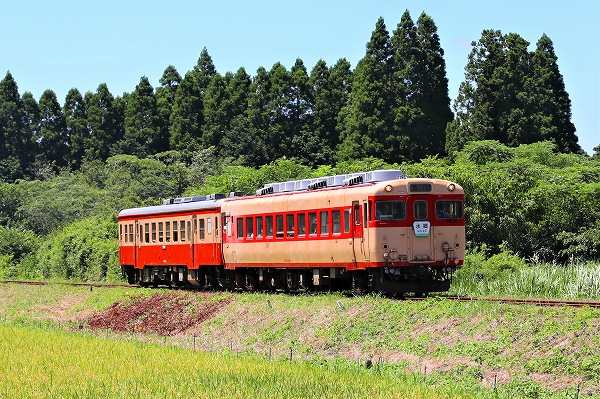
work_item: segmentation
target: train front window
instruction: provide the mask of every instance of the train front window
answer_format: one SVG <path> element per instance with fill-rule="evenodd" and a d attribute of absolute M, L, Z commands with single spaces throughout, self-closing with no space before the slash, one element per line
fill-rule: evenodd
<path fill-rule="evenodd" d="M 406 217 L 406 205 L 405 201 L 399 200 L 395 201 L 376 201 L 375 208 L 376 220 L 404 220 Z"/>
<path fill-rule="evenodd" d="M 423 200 L 419 200 L 414 202 L 414 216 L 415 220 L 426 220 L 428 215 L 427 202 Z"/>
<path fill-rule="evenodd" d="M 463 217 L 463 205 L 462 201 L 458 200 L 442 200 L 436 202 L 436 215 L 438 219 L 459 219 Z"/>

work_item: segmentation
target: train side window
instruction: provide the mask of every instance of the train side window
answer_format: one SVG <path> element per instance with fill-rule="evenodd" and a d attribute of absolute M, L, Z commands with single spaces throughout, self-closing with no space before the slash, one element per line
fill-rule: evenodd
<path fill-rule="evenodd" d="M 246 238 L 249 239 L 250 239 L 254 238 L 253 219 L 252 217 L 246 217 Z"/>
<path fill-rule="evenodd" d="M 237 231 L 237 238 L 239 239 L 243 238 L 244 234 L 243 236 L 243 218 L 239 217 L 235 219 L 237 220 L 236 221 L 237 227 L 236 225 Z"/>
<path fill-rule="evenodd" d="M 294 221 L 294 215 L 292 214 L 287 214 L 286 217 L 286 225 L 287 237 L 294 237 L 295 230 Z"/>
<path fill-rule="evenodd" d="M 219 217 L 215 217 L 215 235 L 218 236 L 219 229 L 218 218 Z"/>
<path fill-rule="evenodd" d="M 133 243 L 134 241 L 134 225 L 132 224 L 130 224 L 130 242 Z"/>
<path fill-rule="evenodd" d="M 329 234 L 329 215 L 328 211 L 321 211 L 320 214 L 320 232 L 321 236 L 324 236 Z"/>
<path fill-rule="evenodd" d="M 361 217 L 360 204 L 356 203 L 355 205 L 354 203 L 354 224 L 358 226 L 359 225 L 361 224 Z"/>
<path fill-rule="evenodd" d="M 155 243 L 156 243 L 157 235 L 157 227 L 155 222 L 153 222 L 152 225 L 152 242 Z"/>
<path fill-rule="evenodd" d="M 171 240 L 171 223 L 172 222 L 169 221 L 165 222 L 165 232 L 166 242 L 170 242 Z"/>
<path fill-rule="evenodd" d="M 122 223 L 119 227 L 119 240 L 122 242 L 124 242 L 123 230 L 123 226 Z"/>
<path fill-rule="evenodd" d="M 427 204 L 427 202 L 423 200 L 419 200 L 414 202 L 414 216 L 415 220 L 426 220 L 428 215 Z"/>
<path fill-rule="evenodd" d="M 298 236 L 301 237 L 305 237 L 306 233 L 306 216 L 303 212 L 297 215 L 298 232 Z"/>
<path fill-rule="evenodd" d="M 185 242 L 185 222 L 186 221 L 182 220 L 180 222 L 180 240 L 183 242 Z"/>
<path fill-rule="evenodd" d="M 309 234 L 312 236 L 316 236 L 317 232 L 317 216 L 316 212 L 309 212 L 308 216 L 309 220 Z"/>
<path fill-rule="evenodd" d="M 198 236 L 198 219 L 194 219 L 193 222 L 193 229 L 192 234 L 194 237 Z"/>
<path fill-rule="evenodd" d="M 199 230 L 200 240 L 205 240 L 205 219 L 200 219 L 199 222 Z"/>
<path fill-rule="evenodd" d="M 144 228 L 144 241 L 145 243 L 149 243 L 150 242 L 150 238 L 149 223 L 145 223 Z"/>
<path fill-rule="evenodd" d="M 283 215 L 276 215 L 276 237 L 278 238 L 282 238 L 284 235 L 284 230 Z"/>
<path fill-rule="evenodd" d="M 351 213 L 350 209 L 346 209 L 344 212 L 344 222 L 343 220 L 344 228 L 344 232 L 345 234 L 349 234 L 350 232 L 350 213 Z"/>
<path fill-rule="evenodd" d="M 211 235 L 212 233 L 212 220 L 210 217 L 205 220 L 207 220 L 206 229 L 208 235 Z"/>
<path fill-rule="evenodd" d="M 173 221 L 173 242 L 178 242 L 179 240 L 179 238 L 178 221 Z"/>
<path fill-rule="evenodd" d="M 364 227 L 367 227 L 368 214 L 367 203 L 364 203 L 363 206 L 364 221 L 363 223 Z M 369 205 L 371 202 L 372 201 L 369 201 Z"/>
<path fill-rule="evenodd" d="M 139 239 L 140 242 L 143 242 L 143 225 L 139 224 L 141 225 L 136 225 L 136 227 L 137 227 L 139 231 L 138 230 L 139 235 L 137 236 L 141 237 Z"/>
<path fill-rule="evenodd" d="M 190 241 L 192 240 L 191 237 L 192 234 L 191 221 L 187 221 L 187 240 Z"/>
<path fill-rule="evenodd" d="M 266 216 L 266 228 L 267 232 L 266 235 L 268 238 L 272 238 L 273 236 L 273 216 Z"/>
<path fill-rule="evenodd" d="M 264 235 L 263 228 L 263 218 L 264 217 L 260 216 L 256 218 L 256 224 L 257 234 L 257 238 L 263 238 L 263 233 Z"/>
<path fill-rule="evenodd" d="M 340 234 L 341 232 L 341 211 L 339 210 L 332 210 L 332 233 L 335 234 Z"/>
<path fill-rule="evenodd" d="M 159 242 L 163 242 L 164 240 L 164 224 L 163 222 L 159 222 L 158 225 L 158 234 Z"/>

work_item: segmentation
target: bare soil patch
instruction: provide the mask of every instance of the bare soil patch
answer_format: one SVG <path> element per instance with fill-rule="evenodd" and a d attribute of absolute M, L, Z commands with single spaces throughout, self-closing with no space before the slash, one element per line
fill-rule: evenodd
<path fill-rule="evenodd" d="M 233 300 L 233 295 L 219 295 L 211 293 L 195 294 L 176 292 L 164 294 L 155 294 L 148 298 L 141 297 L 133 298 L 132 303 L 117 302 L 105 311 L 99 312 L 91 316 L 88 321 L 90 327 L 97 329 L 109 329 L 114 331 L 147 334 L 155 334 L 163 336 L 175 335 L 211 317 Z"/>

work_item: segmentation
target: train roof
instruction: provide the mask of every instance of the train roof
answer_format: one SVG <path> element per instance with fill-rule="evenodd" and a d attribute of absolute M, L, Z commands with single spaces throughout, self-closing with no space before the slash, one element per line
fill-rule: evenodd
<path fill-rule="evenodd" d="M 256 195 L 244 198 L 254 198 L 276 194 L 283 194 L 303 192 L 308 192 L 330 188 L 339 188 L 353 186 L 364 186 L 394 180 L 405 179 L 401 170 L 377 170 L 375 171 L 338 175 L 312 179 L 298 180 L 266 184 L 263 188 L 257 190 Z M 208 196 L 196 196 L 168 199 L 164 200 L 163 205 L 125 209 L 118 213 L 119 218 L 124 217 L 182 213 L 193 211 L 197 211 L 219 209 L 224 202 L 235 197 L 244 197 L 239 193 L 231 192 L 228 198 L 223 194 L 212 194 Z M 409 179 L 413 180 L 423 180 L 421 179 Z M 426 179 L 435 181 L 436 179 Z"/>
<path fill-rule="evenodd" d="M 199 200 L 198 197 L 186 197 L 185 199 L 189 198 L 192 199 L 188 201 L 172 202 L 170 200 L 166 200 L 162 205 L 125 209 L 119 212 L 118 217 L 142 216 L 178 213 L 183 213 L 191 211 L 197 211 L 219 209 L 226 198 L 210 199 L 206 199 Z"/>

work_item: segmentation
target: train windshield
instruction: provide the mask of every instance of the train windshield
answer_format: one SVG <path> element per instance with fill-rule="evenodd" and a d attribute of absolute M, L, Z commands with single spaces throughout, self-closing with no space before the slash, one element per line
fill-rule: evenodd
<path fill-rule="evenodd" d="M 404 220 L 406 217 L 406 205 L 405 201 L 400 200 L 398 201 L 376 201 L 375 206 L 376 220 Z"/>
<path fill-rule="evenodd" d="M 463 217 L 463 205 L 462 201 L 458 200 L 442 200 L 436 202 L 436 214 L 438 219 L 459 219 Z"/>

